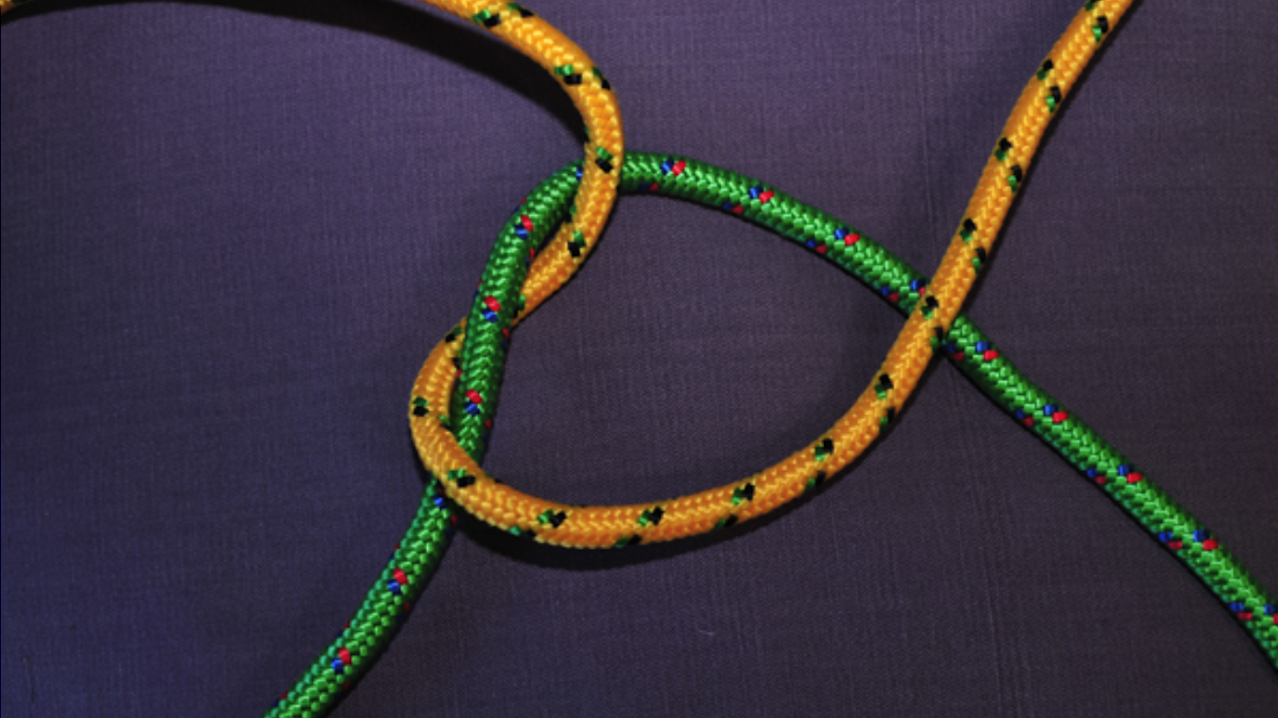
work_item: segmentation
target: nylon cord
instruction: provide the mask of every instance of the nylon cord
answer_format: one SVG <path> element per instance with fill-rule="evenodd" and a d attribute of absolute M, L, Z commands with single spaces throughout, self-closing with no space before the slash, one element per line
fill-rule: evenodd
<path fill-rule="evenodd" d="M 584 51 L 550 24 L 518 3 L 466 0 L 424 0 L 433 5 L 482 26 L 542 66 L 558 79 L 582 117 L 587 137 L 580 191 L 574 196 L 570 216 L 560 227 L 561 240 L 545 252 L 544 281 L 564 282 L 596 242 L 614 202 L 623 156 L 623 137 L 620 111 L 607 80 Z M 386 649 L 400 620 L 421 593 L 445 550 L 456 520 L 439 490 L 439 483 L 433 476 L 427 483 L 423 501 L 414 520 L 353 619 L 294 686 L 267 712 L 268 717 L 325 715 L 336 702 Z M 458 449 L 481 460 L 486 448 L 463 439 Z"/>
<path fill-rule="evenodd" d="M 496 407 L 509 330 L 545 297 L 544 273 L 556 267 L 542 255 L 529 265 L 524 260 L 535 247 L 496 246 L 465 324 L 470 334 L 461 353 L 459 390 L 450 398 L 453 367 L 442 342 L 426 361 L 415 387 L 411 427 L 420 458 L 454 502 L 489 525 L 545 543 L 574 548 L 616 548 L 698 535 L 762 515 L 802 495 L 810 483 L 839 471 L 866 450 L 901 410 L 959 310 L 994 242 L 1043 134 L 1078 77 L 1130 4 L 1130 0 L 1097 0 L 1079 11 L 1023 90 L 987 162 L 976 189 L 924 298 L 913 308 L 881 367 L 850 409 L 823 435 L 777 464 L 745 479 L 682 497 L 618 506 L 575 506 L 528 495 L 489 477 L 459 443 L 462 438 L 482 446 Z M 723 207 L 735 213 L 751 213 L 770 202 L 772 194 L 766 190 Z M 851 236 L 829 227 L 825 233 L 814 238 L 832 252 L 854 246 Z M 536 223 L 528 224 L 524 233 L 536 231 Z"/>
<path fill-rule="evenodd" d="M 529 293 L 544 296 L 568 279 L 594 246 L 614 202 L 623 156 L 623 134 L 619 108 L 606 78 L 579 46 L 519 3 L 488 0 L 422 0 L 483 27 L 541 65 L 557 79 L 581 115 L 587 137 L 581 185 L 572 200 L 571 217 L 560 225 L 560 239 L 544 252 L 538 276 L 530 279 Z M 425 487 L 422 503 L 407 531 L 352 618 L 291 689 L 282 695 L 267 711 L 267 716 L 324 716 L 387 647 L 403 617 L 422 592 L 448 545 L 456 519 L 433 476 Z M 464 439 L 457 447 L 481 460 L 485 449 Z M 1 14 L 31 0 L 0 0 Z"/>
<path fill-rule="evenodd" d="M 767 226 L 820 252 L 878 290 L 911 318 L 887 361 L 861 399 L 874 408 L 856 416 L 861 429 L 833 445 L 838 426 L 810 447 L 811 461 L 783 461 L 786 486 L 803 476 L 802 492 L 811 489 L 856 456 L 844 447 L 867 445 L 905 400 L 932 353 L 939 348 L 991 397 L 1086 473 L 1190 567 L 1232 609 L 1278 667 L 1278 622 L 1272 598 L 1210 534 L 1089 429 L 1018 373 L 957 310 L 994 240 L 1048 122 L 1096 47 L 1127 8 L 1128 2 L 1088 3 L 1049 57 L 1024 92 L 990 161 L 930 293 L 944 302 L 928 311 L 926 280 L 866 237 L 787 197 L 750 180 L 688 160 L 647 155 L 633 172 L 623 161 L 621 121 L 607 81 L 580 48 L 518 4 L 424 0 L 489 29 L 556 75 L 582 113 L 587 133 L 586 162 L 558 173 L 554 191 L 532 193 L 503 232 L 516 239 L 493 250 L 502 267 L 524 265 L 536 255 L 533 270 L 513 296 L 496 280 L 491 287 L 509 298 L 506 305 L 483 288 L 469 317 L 431 356 L 446 368 L 462 347 L 463 390 L 448 398 L 459 374 L 451 369 L 416 386 L 412 407 L 414 426 L 436 423 L 457 431 L 451 446 L 479 467 L 495 407 L 509 329 L 566 281 L 594 247 L 614 199 L 619 178 L 629 183 L 624 190 L 658 192 L 717 206 Z M 444 554 L 455 519 L 438 483 L 432 478 L 411 527 L 349 625 L 267 715 L 324 715 L 382 651 Z M 704 501 L 700 516 L 716 517 L 712 529 L 763 513 L 795 496 L 779 490 L 770 504 L 768 490 L 748 482 L 729 485 Z M 655 529 L 679 524 L 663 506 L 642 505 L 634 532 L 621 534 L 612 546 L 678 537 Z M 542 540 L 536 531 L 561 528 L 569 516 L 540 513 L 536 525 L 503 527 Z M 464 494 L 466 478 L 488 478 L 452 467 L 442 488 L 452 494 Z M 538 255 L 546 230 L 563 220 L 542 217 L 567 211 L 571 217 Z M 600 533 L 633 518 L 625 512 L 600 524 Z M 725 497 L 728 504 L 745 508 L 722 515 Z M 467 325 L 473 328 L 463 347 L 458 341 Z M 0 13 L 20 3 L 0 0 Z M 428 408 L 450 408 L 435 418 Z"/>
<path fill-rule="evenodd" d="M 941 353 L 1015 422 L 1033 432 L 1119 505 L 1134 520 L 1186 565 L 1237 618 L 1272 663 L 1278 669 L 1278 607 L 1273 597 L 1207 527 L 1182 508 L 1135 465 L 1085 423 L 1025 376 L 965 314 L 959 314 L 941 343 Z M 628 194 L 652 194 L 678 198 L 735 214 L 791 240 L 844 269 L 898 311 L 908 315 L 926 295 L 927 278 L 858 229 L 754 179 L 686 158 L 630 151 L 618 190 Z M 498 245 L 522 246 L 527 225 L 550 228 L 564 215 L 576 183 L 577 164 L 559 170 L 530 193 L 503 228 Z M 463 345 L 458 328 L 443 345 L 439 372 L 420 388 L 436 395 L 455 383 L 456 372 L 448 367 Z M 804 486 L 806 492 L 819 487 L 829 476 L 817 475 Z M 830 244 L 821 239 L 837 232 L 852 241 Z M 420 413 L 423 397 L 415 396 L 410 411 Z M 749 203 L 756 197 L 767 197 L 763 202 Z"/>

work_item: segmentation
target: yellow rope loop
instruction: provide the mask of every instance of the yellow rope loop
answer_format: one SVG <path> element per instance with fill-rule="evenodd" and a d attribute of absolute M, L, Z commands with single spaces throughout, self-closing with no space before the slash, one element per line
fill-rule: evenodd
<path fill-rule="evenodd" d="M 820 438 L 774 466 L 744 480 L 680 498 L 633 505 L 578 507 L 533 497 L 496 482 L 462 451 L 446 426 L 446 410 L 458 373 L 451 364 L 459 341 L 440 346 L 430 355 L 414 388 L 414 395 L 425 398 L 437 416 L 410 416 L 414 439 L 426 467 L 440 478 L 447 494 L 459 505 L 490 525 L 543 542 L 569 547 L 609 548 L 696 535 L 760 515 L 793 499 L 841 469 L 863 452 L 908 399 L 944 333 L 949 329 L 994 242 L 1046 127 L 1081 71 L 1131 0 L 1090 1 L 1076 16 L 1039 71 L 1023 91 L 984 170 L 962 221 L 924 296 L 906 322 L 876 376 L 850 409 Z M 526 315 L 570 274 L 579 256 L 566 257 L 558 250 L 565 245 L 562 233 L 536 262 L 524 287 Z M 576 232 L 595 227 L 579 214 Z M 593 171 L 588 161 L 584 176 L 591 179 Z M 591 130 L 591 140 L 603 140 Z"/>
<path fill-rule="evenodd" d="M 495 526 L 564 546 L 605 547 L 688 536 L 759 515 L 796 497 L 814 483 L 844 467 L 870 445 L 910 395 L 934 351 L 933 343 L 949 328 L 995 239 L 1049 121 L 1112 25 L 1117 23 L 1131 0 L 1102 0 L 1089 3 L 1079 12 L 1018 101 L 928 291 L 906 322 L 875 378 L 850 409 L 824 436 L 776 465 L 742 481 L 669 501 L 613 507 L 576 507 L 527 496 L 490 479 L 461 448 L 446 426 L 446 409 L 458 373 L 451 363 L 460 342 L 444 342 L 432 352 L 414 390 L 438 415 L 412 418 L 413 435 L 424 463 L 458 504 Z M 581 184 L 571 218 L 535 262 L 523 287 L 525 315 L 535 308 L 569 278 L 595 245 L 615 198 L 624 150 L 619 111 L 606 79 L 581 48 L 518 3 L 495 3 L 490 0 L 425 0 L 483 26 L 556 75 L 582 115 L 587 134 Z M 16 0 L 0 0 L 0 10 L 12 9 Z"/>
<path fill-rule="evenodd" d="M 469 2 L 450 0 L 425 0 L 448 11 L 472 19 L 535 60 L 557 78 L 582 116 L 587 136 L 581 183 L 570 218 L 535 260 L 521 291 L 525 297 L 523 314 L 530 312 L 570 278 L 597 242 L 615 199 L 624 155 L 624 140 L 619 108 L 607 79 L 583 50 L 557 30 L 516 3 Z M 473 511 L 493 517 L 494 522 L 505 527 L 536 524 L 537 514 L 528 515 L 538 500 L 507 489 L 505 493 L 479 469 L 442 424 L 457 372 L 451 362 L 461 345 L 460 341 L 440 343 L 427 361 L 433 370 L 422 374 L 416 394 L 427 398 L 438 416 L 414 424 L 414 437 L 425 465 L 440 478 L 459 472 L 481 477 L 462 505 Z M 436 431 L 423 431 L 423 427 L 433 427 Z"/>
<path fill-rule="evenodd" d="M 441 415 L 417 418 L 412 424 L 413 436 L 425 461 L 438 456 L 448 463 L 427 466 L 443 479 L 451 497 L 470 513 L 501 529 L 534 536 L 546 542 L 569 547 L 608 547 L 635 542 L 663 541 L 701 533 L 761 515 L 799 496 L 828 462 L 830 472 L 845 465 L 868 446 L 878 434 L 881 412 L 864 396 L 827 436 L 769 469 L 747 479 L 687 497 L 649 503 L 620 506 L 577 507 L 532 497 L 495 481 L 458 448 Z M 457 376 L 452 360 L 459 350 L 459 340 L 436 346 L 414 388 L 414 394 L 426 398 L 430 407 L 446 407 Z M 823 454 L 828 439 L 831 447 L 829 456 Z M 661 511 L 658 520 L 649 519 L 657 509 Z"/>

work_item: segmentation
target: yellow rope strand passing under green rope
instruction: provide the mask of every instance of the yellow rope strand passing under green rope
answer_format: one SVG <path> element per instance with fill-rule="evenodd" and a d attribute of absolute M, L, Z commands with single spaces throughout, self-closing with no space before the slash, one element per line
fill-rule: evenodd
<path fill-rule="evenodd" d="M 453 383 L 457 378 L 447 347 L 442 342 L 429 357 L 412 392 L 419 403 L 412 418 L 413 438 L 423 462 L 457 504 L 490 525 L 549 544 L 575 548 L 612 548 L 693 536 L 768 513 L 799 496 L 813 480 L 839 471 L 866 450 L 903 406 L 957 314 L 994 242 L 1042 137 L 1059 106 L 1105 38 L 1129 6 L 1131 0 L 1097 0 L 1079 11 L 1024 89 L 984 169 L 976 189 L 923 300 L 916 305 L 878 371 L 847 413 L 822 435 L 777 464 L 745 479 L 690 495 L 621 506 L 576 506 L 531 496 L 488 476 L 458 441 L 479 436 L 474 425 L 490 422 L 498 388 L 494 348 L 507 330 L 535 306 L 545 285 L 539 280 L 548 262 L 534 261 L 521 298 L 499 299 L 496 287 L 513 285 L 511 275 L 523 271 L 519 263 L 489 265 L 470 317 L 470 328 L 484 327 L 484 334 L 468 338 L 469 352 L 463 357 L 459 403 L 448 417 Z M 852 238 L 832 233 L 819 239 L 830 252 L 851 252 Z M 768 203 L 772 196 L 761 194 L 729 209 L 745 213 Z M 494 321 L 475 321 L 492 313 Z"/>
<path fill-rule="evenodd" d="M 426 465 L 443 482 L 429 481 L 418 515 L 351 622 L 267 715 L 323 715 L 384 650 L 446 550 L 454 519 L 444 493 L 483 520 L 518 535 L 569 547 L 619 547 L 697 534 L 761 515 L 821 484 L 867 448 L 903 405 L 934 352 L 941 350 L 1003 408 L 1053 446 L 1169 548 L 1226 603 L 1278 668 L 1278 616 L 1271 596 L 1211 534 L 1092 431 L 1021 375 L 958 310 L 995 240 L 1045 130 L 1083 68 L 1128 7 L 1129 0 L 1088 2 L 1029 82 L 1000 137 L 932 284 L 857 231 L 760 183 L 686 159 L 653 155 L 625 157 L 619 110 L 605 76 L 575 44 L 517 3 L 425 0 L 488 29 L 553 73 L 582 114 L 588 137 L 583 162 L 558 174 L 531 194 L 502 232 L 471 315 L 432 353 L 414 389 L 410 410 L 415 441 Z M 479 469 L 497 399 L 508 331 L 573 275 L 597 242 L 621 182 L 625 191 L 656 192 L 695 200 L 768 226 L 844 267 L 909 315 L 905 326 L 880 370 L 850 411 L 825 434 L 776 466 L 747 479 L 687 497 L 628 506 L 579 507 L 536 499 L 493 481 Z M 0 13 L 15 7 L 15 0 L 0 0 Z M 559 226 L 555 238 L 544 244 L 549 228 Z"/>
<path fill-rule="evenodd" d="M 1278 669 L 1278 608 L 1273 597 L 1203 524 L 1178 505 L 1141 470 L 1070 411 L 1023 375 L 984 333 L 960 313 L 941 343 L 942 354 L 1015 421 L 1051 446 L 1197 575 L 1248 631 L 1274 667 Z M 620 192 L 676 197 L 730 212 L 736 207 L 750 206 L 739 215 L 811 250 L 850 273 L 898 311 L 909 313 L 926 296 L 927 278 L 860 231 L 761 182 L 686 158 L 630 152 L 621 179 Z M 498 262 L 506 247 L 520 248 L 541 238 L 535 235 L 525 238 L 527 225 L 550 228 L 564 215 L 576 185 L 576 165 L 561 170 L 532 191 L 503 228 L 490 261 Z M 460 334 L 451 334 L 442 359 L 449 360 L 470 347 L 471 336 L 459 352 Z M 853 240 L 840 249 L 822 240 L 834 233 Z M 826 475 L 816 475 L 804 486 L 807 492 L 825 483 Z M 410 411 L 420 413 L 423 404 L 415 397 Z M 665 520 L 652 511 L 649 521 Z M 768 197 L 766 202 L 750 204 L 757 197 Z"/>

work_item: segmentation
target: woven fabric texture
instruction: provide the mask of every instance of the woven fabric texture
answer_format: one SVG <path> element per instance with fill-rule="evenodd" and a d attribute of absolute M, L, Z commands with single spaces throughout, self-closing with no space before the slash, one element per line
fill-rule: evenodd
<path fill-rule="evenodd" d="M 48 3 L 7 14 L 0 30 L 0 187 L 2 616 L 0 710 L 12 716 L 261 714 L 350 616 L 420 502 L 423 481 L 402 414 L 424 353 L 464 314 L 496 231 L 529 187 L 581 153 L 580 120 L 545 71 L 475 29 L 410 2 Z M 467 520 L 389 653 L 333 715 L 1263 715 L 1278 702 L 1278 678 L 1231 615 L 1180 564 L 1074 470 L 1004 416 L 949 366 L 931 368 L 899 423 L 855 466 L 812 498 L 722 537 L 603 555 L 531 546 Z M 1169 0 L 1134 7 L 1063 107 L 967 310 L 1018 366 L 1133 459 L 1216 532 L 1267 587 L 1278 585 L 1278 486 L 1274 481 L 1278 281 L 1278 96 L 1265 59 L 1278 37 L 1278 10 L 1264 0 L 1222 4 Z M 838 270 L 757 228 L 675 200 L 624 197 L 582 273 L 516 331 L 486 469 L 532 492 L 578 503 L 627 503 L 717 486 L 782 458 L 830 426 L 872 374 L 901 320 Z M 860 227 L 924 272 L 933 272 L 1012 101 L 1079 3 L 737 3 L 730 11 L 669 0 L 545 1 L 529 4 L 604 67 L 625 113 L 628 148 L 676 152 L 744 172 Z"/>

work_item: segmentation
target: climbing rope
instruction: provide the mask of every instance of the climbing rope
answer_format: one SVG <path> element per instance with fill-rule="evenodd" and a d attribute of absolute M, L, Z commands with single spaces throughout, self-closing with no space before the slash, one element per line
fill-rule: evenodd
<path fill-rule="evenodd" d="M 559 267 L 542 256 L 528 266 L 536 247 L 515 243 L 496 246 L 465 324 L 449 335 L 469 332 L 461 355 L 459 391 L 450 399 L 455 372 L 445 339 L 430 355 L 415 385 L 411 421 L 414 440 L 424 465 L 441 480 L 447 496 L 476 517 L 500 529 L 541 542 L 572 548 L 615 548 L 698 535 L 763 515 L 803 494 L 809 486 L 842 469 L 863 452 L 898 413 L 946 335 L 992 246 L 1042 137 L 1077 78 L 1130 4 L 1130 0 L 1097 0 L 1079 11 L 1023 90 L 988 161 L 976 189 L 931 283 L 915 292 L 919 297 L 884 362 L 849 411 L 820 437 L 777 464 L 743 480 L 682 497 L 621 506 L 576 506 L 531 496 L 488 476 L 460 442 L 483 444 L 495 410 L 509 330 L 545 297 L 544 274 Z M 855 253 L 858 235 L 837 224 L 812 229 L 812 240 L 834 254 Z M 726 201 L 723 210 L 752 216 L 773 201 L 775 192 L 761 186 L 754 193 Z M 538 224 L 521 220 L 522 232 L 530 239 Z M 677 162 L 668 172 L 676 177 L 683 171 Z"/>
<path fill-rule="evenodd" d="M 623 137 L 620 112 L 608 81 L 583 50 L 543 19 L 518 3 L 487 0 L 422 0 L 484 28 L 541 65 L 555 76 L 581 115 L 587 137 L 580 189 L 573 199 L 571 216 L 561 224 L 559 240 L 544 252 L 538 276 L 527 291 L 536 296 L 546 296 L 568 279 L 595 244 L 614 202 L 623 153 Z M 456 520 L 434 477 L 427 482 L 422 502 L 410 526 L 353 617 L 291 689 L 270 707 L 267 716 L 323 716 L 385 650 L 403 617 L 421 593 L 447 547 Z M 485 448 L 464 440 L 457 447 L 481 459 Z M 1 14 L 32 0 L 0 0 Z"/>
<path fill-rule="evenodd" d="M 1099 437 L 1021 375 L 958 310 L 988 254 L 1047 125 L 1094 52 L 1126 10 L 1130 0 L 1087 2 L 1020 96 L 932 284 L 861 233 L 762 184 L 682 158 L 647 155 L 624 159 L 620 116 L 608 82 L 580 48 L 518 3 L 424 0 L 488 29 L 554 74 L 581 113 L 587 133 L 586 161 L 562 171 L 524 200 L 498 240 L 470 315 L 432 353 L 417 381 L 410 409 L 415 442 L 432 477 L 413 523 L 350 623 L 267 715 L 323 715 L 383 651 L 443 555 L 455 521 L 445 494 L 491 525 L 544 542 L 578 547 L 617 547 L 694 535 L 760 515 L 817 486 L 861 453 L 904 404 L 932 354 L 939 349 L 1003 407 L 1089 476 L 1174 552 L 1227 603 L 1278 667 L 1278 622 L 1272 598 L 1208 532 Z M 805 245 L 848 270 L 908 315 L 907 323 L 870 386 L 832 429 L 780 464 L 746 480 L 684 498 L 620 507 L 576 507 L 529 497 L 492 480 L 479 469 L 495 409 L 510 329 L 571 277 L 597 241 L 621 180 L 624 191 L 661 193 L 701 202 L 753 220 Z M 22 3 L 0 0 L 0 13 Z M 559 226 L 556 236 L 547 242 L 548 228 Z"/>
<path fill-rule="evenodd" d="M 965 314 L 959 314 L 940 343 L 940 352 L 1017 423 L 1033 432 L 1105 493 L 1199 577 L 1240 622 L 1278 669 L 1278 607 L 1273 597 L 1201 522 L 1184 510 L 1135 465 L 1076 416 L 1027 378 Z M 629 194 L 654 194 L 684 199 L 712 208 L 729 211 L 791 240 L 844 269 L 897 310 L 908 315 L 926 296 L 927 278 L 858 229 L 758 181 L 687 158 L 630 151 L 618 191 Z M 574 164 L 560 170 L 530 192 L 503 228 L 497 246 L 523 246 L 528 227 L 552 227 L 563 217 L 576 186 L 579 166 Z M 457 373 L 450 362 L 464 350 L 458 329 L 438 348 L 437 369 L 414 389 L 444 401 Z M 829 474 L 817 474 L 804 485 L 805 492 L 820 486 Z M 420 394 L 415 396 L 410 410 L 417 416 L 428 405 Z M 821 240 L 835 232 L 851 240 L 832 245 Z M 653 511 L 648 520 L 659 523 L 665 519 Z M 767 196 L 766 201 L 751 204 L 752 199 Z M 747 211 L 733 212 L 735 207 L 749 207 Z"/>
<path fill-rule="evenodd" d="M 623 152 L 623 138 L 620 111 L 607 80 L 582 49 L 544 20 L 517 3 L 498 3 L 487 0 L 424 0 L 429 3 L 482 26 L 554 74 L 582 116 L 587 136 L 580 191 L 574 196 L 570 217 L 561 222 L 559 240 L 546 250 L 540 282 L 564 283 L 596 242 L 614 202 Z M 421 508 L 390 560 L 370 589 L 354 618 L 289 692 L 285 693 L 267 716 L 322 716 L 388 646 L 394 629 L 422 591 L 447 546 L 455 519 L 434 478 L 428 480 Z M 463 439 L 457 448 L 481 461 L 486 448 Z"/>

